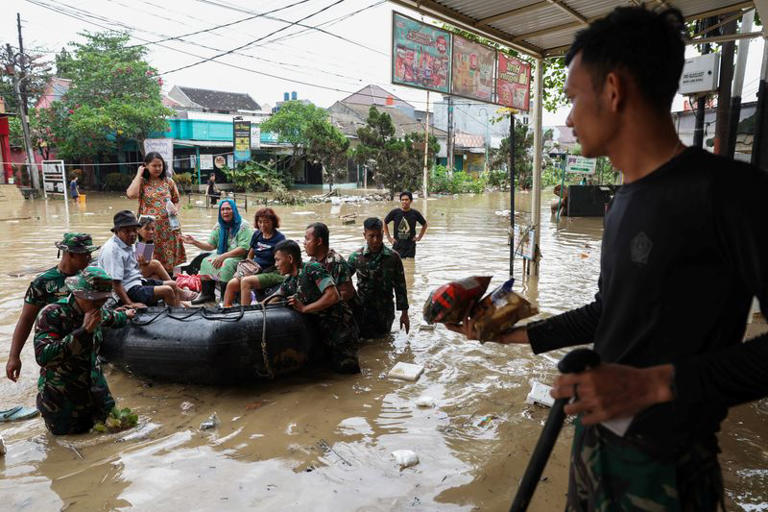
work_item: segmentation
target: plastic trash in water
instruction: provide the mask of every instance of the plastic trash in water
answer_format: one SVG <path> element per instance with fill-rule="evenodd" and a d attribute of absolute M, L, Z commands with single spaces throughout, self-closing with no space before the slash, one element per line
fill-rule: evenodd
<path fill-rule="evenodd" d="M 531 382 L 532 386 L 531 390 L 526 398 L 526 403 L 531 404 L 538 404 L 547 407 L 553 407 L 555 399 L 550 394 L 552 387 L 534 380 Z"/>
<path fill-rule="evenodd" d="M 215 428 L 219 423 L 218 418 L 215 411 L 208 419 L 200 424 L 200 430 L 206 430 Z"/>
<path fill-rule="evenodd" d="M 418 408 L 431 408 L 435 406 L 435 402 L 434 398 L 425 395 L 417 398 L 415 402 Z"/>
<path fill-rule="evenodd" d="M 410 450 L 396 450 L 391 453 L 391 455 L 399 466 L 401 470 L 409 467 L 417 465 L 419 463 L 419 459 L 416 453 Z"/>
<path fill-rule="evenodd" d="M 424 368 L 423 366 L 409 363 L 399 362 L 390 370 L 388 377 L 412 381 L 416 381 L 423 372 Z"/>

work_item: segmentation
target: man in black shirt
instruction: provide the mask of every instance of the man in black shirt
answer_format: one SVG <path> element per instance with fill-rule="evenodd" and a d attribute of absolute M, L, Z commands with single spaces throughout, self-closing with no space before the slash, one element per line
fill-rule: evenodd
<path fill-rule="evenodd" d="M 403 191 L 400 195 L 401 208 L 394 209 L 389 212 L 384 221 L 384 233 L 387 238 L 393 245 L 393 250 L 397 252 L 401 258 L 415 257 L 416 249 L 416 243 L 422 239 L 427 229 L 427 222 L 419 211 L 411 208 L 413 197 L 411 192 Z M 394 222 L 394 237 L 389 233 L 388 225 L 390 222 Z M 420 233 L 416 237 L 416 223 L 421 225 Z"/>
<path fill-rule="evenodd" d="M 681 145 L 669 111 L 678 84 L 684 60 L 683 17 L 676 9 L 657 14 L 640 8 L 619 8 L 579 33 L 565 59 L 569 69 L 565 92 L 573 105 L 566 124 L 572 127 L 586 157 L 609 156 L 614 166 L 622 171 L 625 185 L 619 190 L 606 213 L 598 291 L 592 304 L 513 330 L 492 341 L 503 343 L 529 343 L 535 353 L 592 342 L 604 363 L 593 370 L 557 378 L 552 396 L 577 399 L 566 407 L 566 414 L 577 414 L 566 510 L 655 510 L 714 511 L 723 504 L 723 486 L 715 434 L 730 407 L 768 395 L 768 335 L 742 342 L 752 296 L 758 296 L 764 314 L 768 313 L 768 235 L 764 199 L 768 193 L 768 172 Z M 452 329 L 476 338 L 472 318 Z"/>

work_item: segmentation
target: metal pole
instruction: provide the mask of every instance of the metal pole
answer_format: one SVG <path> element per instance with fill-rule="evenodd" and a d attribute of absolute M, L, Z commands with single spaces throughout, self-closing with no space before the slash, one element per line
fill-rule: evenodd
<path fill-rule="evenodd" d="M 541 175 L 543 143 L 542 123 L 543 105 L 542 99 L 543 95 L 543 59 L 536 59 L 534 82 L 536 88 L 534 97 L 535 101 L 534 112 L 535 116 L 534 127 L 533 183 L 532 204 L 531 206 L 534 242 L 534 275 L 538 276 L 539 272 L 539 260 L 538 256 L 539 252 L 541 213 Z"/>
<path fill-rule="evenodd" d="M 509 161 L 510 189 L 510 233 L 513 238 L 510 245 L 509 264 L 509 275 L 511 279 L 514 274 L 514 267 L 515 245 L 514 240 L 515 218 L 515 137 L 515 119 L 513 111 L 510 111 L 510 118 L 509 147 L 510 154 Z"/>
<path fill-rule="evenodd" d="M 727 155 L 728 148 L 732 145 L 729 139 L 730 133 L 730 119 L 733 114 L 730 108 L 732 89 L 732 83 L 734 72 L 734 65 L 735 41 L 729 41 L 722 44 L 721 54 L 717 114 L 715 132 L 715 153 L 722 155 Z M 721 28 L 723 35 L 733 35 L 736 31 L 736 19 L 734 19 Z"/>
<path fill-rule="evenodd" d="M 27 159 L 27 169 L 30 176 L 30 182 L 35 189 L 40 189 L 39 177 L 36 169 L 34 166 L 34 157 L 32 151 L 31 140 L 27 117 L 27 116 L 22 109 L 23 100 L 20 90 L 21 79 L 15 81 L 14 86 L 18 101 L 20 102 L 20 115 Z"/>
<path fill-rule="evenodd" d="M 453 172 L 454 168 L 454 142 L 453 119 L 453 101 L 452 96 L 448 96 L 447 107 L 448 110 L 447 115 L 447 165 L 450 172 Z"/>
<path fill-rule="evenodd" d="M 737 134 L 737 129 L 740 119 L 743 85 L 750 43 L 750 39 L 744 39 L 739 41 L 736 67 L 732 92 L 730 121 L 729 126 L 728 145 L 723 153 L 726 157 L 733 158 L 735 153 L 735 149 Z M 751 31 L 755 13 L 754 9 L 750 11 L 742 17 L 741 32 L 746 33 Z"/>
<path fill-rule="evenodd" d="M 424 155 L 423 178 L 423 184 L 422 197 L 426 199 L 428 196 L 428 159 L 429 137 L 429 91 L 427 91 L 424 135 L 425 139 L 424 144 Z"/>
<path fill-rule="evenodd" d="M 764 140 L 768 137 L 768 39 L 764 39 L 763 58 L 760 78 L 757 97 L 758 99 L 755 116 L 755 124 L 751 163 L 764 169 L 768 169 L 768 141 Z"/>

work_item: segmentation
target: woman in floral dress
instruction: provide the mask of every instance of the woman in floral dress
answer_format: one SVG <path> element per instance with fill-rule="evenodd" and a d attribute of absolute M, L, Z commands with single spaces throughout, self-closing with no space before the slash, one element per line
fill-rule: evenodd
<path fill-rule="evenodd" d="M 138 215 L 150 215 L 154 217 L 156 226 L 154 258 L 159 260 L 168 273 L 172 274 L 174 267 L 187 261 L 180 228 L 172 229 L 169 215 L 178 215 L 179 194 L 175 183 L 171 178 L 166 163 L 160 154 L 156 152 L 151 152 L 146 154 L 143 165 L 139 167 L 136 175 L 127 190 L 126 194 L 129 199 L 139 199 Z"/>

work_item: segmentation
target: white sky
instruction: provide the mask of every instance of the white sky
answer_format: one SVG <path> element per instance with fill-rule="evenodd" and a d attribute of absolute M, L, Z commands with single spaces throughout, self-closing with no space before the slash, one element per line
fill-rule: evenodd
<path fill-rule="evenodd" d="M 71 41 L 79 39 L 78 32 L 128 28 L 136 45 L 159 40 L 237 21 L 293 4 L 297 5 L 269 15 L 292 22 L 326 9 L 300 22 L 306 25 L 318 26 L 332 35 L 281 22 L 260 17 L 210 32 L 184 37 L 186 42 L 176 40 L 149 45 L 148 60 L 161 74 L 247 44 L 261 38 L 265 40 L 221 58 L 163 76 L 165 91 L 176 85 L 249 93 L 259 103 L 272 105 L 281 100 L 285 91 L 297 91 L 299 97 L 325 107 L 370 83 L 378 84 L 422 110 L 426 99 L 425 91 L 390 84 L 391 4 L 378 0 L 269 0 L 242 2 L 231 0 L 3 0 L 3 14 L 0 18 L 0 41 L 17 45 L 16 13 L 21 13 L 25 48 L 57 51 Z M 744 101 L 753 101 L 757 90 L 763 41 L 758 38 L 751 44 L 743 97 Z M 554 113 L 544 112 L 543 125 L 563 125 L 567 108 Z M 679 97 L 673 107 L 680 108 L 683 100 Z M 398 6 L 398 11 L 420 18 Z M 265 38 L 270 32 L 283 30 Z M 360 13 L 342 18 L 362 9 Z"/>

